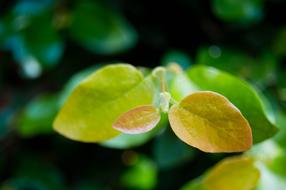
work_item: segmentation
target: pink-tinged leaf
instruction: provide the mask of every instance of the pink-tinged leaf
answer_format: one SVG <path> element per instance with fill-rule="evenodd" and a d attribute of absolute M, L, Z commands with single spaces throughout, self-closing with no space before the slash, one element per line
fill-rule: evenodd
<path fill-rule="evenodd" d="M 159 110 L 155 107 L 151 105 L 143 105 L 130 110 L 121 115 L 113 124 L 113 128 L 114 128 L 124 133 L 131 134 L 138 134 L 147 132 L 154 128 L 157 125 L 160 120 L 160 115 Z"/>

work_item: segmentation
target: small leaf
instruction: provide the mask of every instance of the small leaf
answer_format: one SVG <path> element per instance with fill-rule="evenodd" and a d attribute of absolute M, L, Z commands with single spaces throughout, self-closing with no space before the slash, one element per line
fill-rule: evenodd
<path fill-rule="evenodd" d="M 250 148 L 252 144 L 252 138 L 251 129 L 247 121 L 236 107 L 223 96 L 214 92 L 205 91 L 191 94 L 182 100 L 179 104 L 172 107 L 169 113 L 169 119 L 173 130 L 180 139 L 188 144 L 206 152 L 237 152 L 244 151 Z"/>
<path fill-rule="evenodd" d="M 260 174 L 259 170 L 255 167 L 254 162 L 251 158 L 245 157 L 233 157 L 231 158 L 227 158 L 220 162 L 213 168 L 207 174 L 202 181 L 203 185 L 206 189 L 217 190 L 230 190 L 228 189 L 237 190 L 252 190 L 256 185 L 259 179 Z"/>
<path fill-rule="evenodd" d="M 114 65 L 111 65 L 101 68 L 79 83 L 65 103 L 54 122 L 54 129 L 65 136 L 72 139 L 85 142 L 98 142 L 110 139 L 120 134 L 117 130 L 113 129 L 112 125 L 117 118 L 123 113 L 131 109 L 140 105 L 152 104 L 155 97 L 156 87 L 151 76 L 144 79 L 142 73 L 132 66 L 125 64 L 118 64 Z"/>
<path fill-rule="evenodd" d="M 158 109 L 152 105 L 142 105 L 144 106 L 139 106 L 124 113 L 113 123 L 113 128 L 114 128 L 124 133 L 131 134 L 138 134 L 147 132 L 154 128 L 158 123 L 160 120 L 160 113 Z"/>
<path fill-rule="evenodd" d="M 105 141 L 104 141 L 99 144 L 105 147 L 120 149 L 126 149 L 130 148 L 137 147 L 145 143 L 162 131 L 168 124 L 167 114 L 163 113 L 161 113 L 161 117 L 160 121 L 154 129 L 145 133 L 137 134 L 127 134 L 123 133 L 116 137 L 112 139 Z"/>
<path fill-rule="evenodd" d="M 277 128 L 271 123 L 268 116 L 265 111 L 265 107 L 260 98 L 257 92 L 254 88 L 247 83 L 232 75 L 228 73 L 219 70 L 212 67 L 200 66 L 196 66 L 198 67 L 193 67 L 188 71 L 188 75 L 192 82 L 198 87 L 202 90 L 210 90 L 219 93 L 223 95 L 231 101 L 243 114 L 248 121 L 252 129 L 253 135 L 253 142 L 256 143 L 260 142 L 272 136 L 277 132 Z"/>

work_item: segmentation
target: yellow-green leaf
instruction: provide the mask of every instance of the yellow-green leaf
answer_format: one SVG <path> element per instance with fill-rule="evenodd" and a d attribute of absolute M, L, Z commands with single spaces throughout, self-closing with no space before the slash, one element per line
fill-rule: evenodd
<path fill-rule="evenodd" d="M 220 162 L 213 168 L 207 174 L 203 179 L 202 184 L 206 189 L 211 190 L 252 190 L 256 185 L 259 179 L 260 175 L 259 170 L 255 167 L 254 162 L 251 158 L 245 157 L 234 157 L 228 158 Z"/>
<path fill-rule="evenodd" d="M 209 91 L 201 91 L 190 95 L 183 99 L 179 104 L 172 107 L 169 113 L 169 118 L 171 126 L 176 135 L 184 142 L 201 150 L 207 152 L 237 152 L 244 151 L 250 148 L 252 144 L 252 134 L 251 129 L 247 121 L 235 106 L 223 96 L 217 93 Z"/>
<path fill-rule="evenodd" d="M 117 118 L 123 113 L 140 105 L 152 104 L 154 99 L 156 88 L 153 82 L 152 76 L 144 78 L 141 72 L 131 65 L 123 64 L 117 64 L 115 65 L 110 65 L 98 70 L 81 82 L 73 91 L 65 103 L 54 122 L 54 129 L 63 135 L 71 139 L 86 142 L 98 142 L 110 139 L 120 134 L 120 132 L 112 128 L 112 125 Z"/>
<path fill-rule="evenodd" d="M 131 134 L 138 134 L 143 133 L 149 131 L 155 127 L 158 123 L 160 120 L 160 113 L 158 109 L 152 105 L 142 105 L 144 106 L 139 106 L 124 113 L 113 123 L 113 128 L 114 128 L 124 133 Z"/>
<path fill-rule="evenodd" d="M 262 101 L 260 96 L 257 92 L 252 86 L 238 78 L 230 74 L 214 68 L 213 67 L 199 66 L 195 66 L 187 71 L 189 77 L 194 84 L 201 90 L 208 90 L 216 92 L 221 94 L 226 97 L 241 111 L 244 116 L 248 121 L 252 129 L 253 137 L 253 142 L 258 143 L 264 140 L 273 136 L 277 131 L 276 127 L 270 120 L 268 115 L 265 110 L 265 106 Z M 232 65 L 232 61 L 230 61 L 228 65 Z"/>

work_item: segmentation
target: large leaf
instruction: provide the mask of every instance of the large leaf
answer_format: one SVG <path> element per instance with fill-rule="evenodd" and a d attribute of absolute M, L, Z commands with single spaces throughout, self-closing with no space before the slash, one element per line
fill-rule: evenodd
<path fill-rule="evenodd" d="M 252 144 L 252 137 L 251 130 L 247 121 L 242 115 L 239 110 L 224 97 L 223 96 L 213 92 L 204 91 L 191 94 L 182 100 L 179 104 L 172 107 L 169 113 L 169 118 L 171 126 L 176 135 L 184 142 L 201 150 L 207 152 L 235 152 L 244 151 L 250 148 Z"/>
<path fill-rule="evenodd" d="M 54 123 L 55 130 L 67 137 L 76 140 L 87 142 L 98 142 L 110 139 L 120 134 L 118 131 L 112 128 L 112 123 L 123 113 L 140 105 L 151 104 L 153 103 L 156 89 L 151 76 L 144 79 L 143 75 L 137 69 L 130 65 L 124 64 L 117 64 L 104 67 L 92 74 L 78 85 L 67 100 L 57 117 Z"/>
<path fill-rule="evenodd" d="M 242 113 L 248 121 L 252 129 L 253 137 L 253 142 L 256 143 L 260 142 L 272 136 L 276 133 L 277 129 L 269 120 L 265 112 L 264 107 L 256 91 L 249 85 L 245 82 L 229 74 L 216 69 L 211 67 L 199 66 L 191 68 L 188 72 L 188 75 L 192 82 L 194 82 L 200 89 L 205 90 L 209 90 L 217 92 L 223 95 L 229 99 Z"/>

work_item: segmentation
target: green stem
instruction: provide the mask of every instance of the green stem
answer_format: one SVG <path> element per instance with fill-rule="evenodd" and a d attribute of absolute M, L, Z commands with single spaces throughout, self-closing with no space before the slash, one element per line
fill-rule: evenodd
<path fill-rule="evenodd" d="M 160 92 L 167 92 L 166 77 L 165 78 L 166 73 L 166 69 L 163 67 L 157 67 L 153 70 L 152 75 L 154 76 L 159 80 L 160 84 Z"/>

